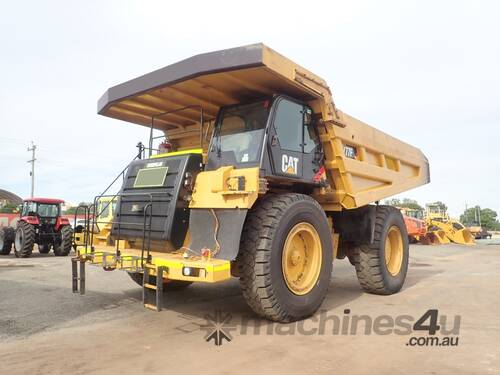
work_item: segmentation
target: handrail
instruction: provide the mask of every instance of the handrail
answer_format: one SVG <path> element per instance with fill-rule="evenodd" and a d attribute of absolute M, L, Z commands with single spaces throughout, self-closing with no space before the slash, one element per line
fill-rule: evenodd
<path fill-rule="evenodd" d="M 145 258 L 148 263 L 151 259 L 150 253 L 151 249 L 151 232 L 152 228 L 153 206 L 155 196 L 168 196 L 172 195 L 168 192 L 140 192 L 136 193 L 118 193 L 114 195 L 99 195 L 94 198 L 94 202 L 98 202 L 102 198 L 115 197 L 119 197 L 118 211 L 113 214 L 117 219 L 110 222 L 106 221 L 105 224 L 111 224 L 111 230 L 115 229 L 118 232 L 115 239 L 116 245 L 116 257 L 121 256 L 120 249 L 121 231 L 122 225 L 135 226 L 141 225 L 140 223 L 124 222 L 121 220 L 122 212 L 122 204 L 125 202 L 123 198 L 137 196 L 149 196 L 149 202 L 144 205 L 143 210 L 141 257 L 141 267 L 143 267 Z M 98 215 L 92 215 L 92 228 L 99 222 Z M 91 237 L 90 242 L 93 244 L 93 231 L 90 231 Z M 96 204 L 93 204 L 94 212 L 95 213 Z M 94 251 L 93 245 L 90 250 Z"/>
<path fill-rule="evenodd" d="M 99 218 L 102 213 L 116 200 L 118 206 L 118 213 L 114 212 L 112 215 L 120 219 L 105 223 L 110 224 L 113 231 L 113 226 L 117 225 L 116 252 L 116 257 L 120 256 L 120 244 L 121 224 L 134 225 L 140 225 L 133 223 L 125 223 L 121 222 L 122 201 L 118 198 L 136 195 L 149 195 L 149 202 L 144 207 L 143 238 L 141 257 L 141 265 L 143 265 L 144 257 L 144 251 L 147 250 L 147 262 L 150 258 L 151 236 L 153 195 L 157 195 L 170 194 L 166 192 L 160 193 L 151 192 L 147 193 L 120 193 L 120 191 L 114 194 L 106 194 L 121 176 L 125 179 L 125 174 L 132 162 L 145 156 L 146 147 L 140 141 L 137 145 L 139 150 L 137 154 L 132 160 L 115 178 L 106 188 L 102 193 L 94 197 L 94 203 L 86 207 L 87 216 L 86 221 L 86 227 L 84 237 L 86 254 L 90 235 L 90 240 L 91 252 L 94 252 L 94 228 L 96 224 L 100 223 Z M 99 210 L 98 204 L 100 199 L 105 197 L 112 198 Z M 203 118 L 203 109 L 199 106 L 194 105 L 181 108 L 174 110 L 174 112 L 194 107 L 200 107 L 201 111 L 201 121 Z M 151 156 L 152 152 L 152 139 L 150 138 L 149 156 Z M 147 241 L 148 245 L 145 250 L 146 233 L 147 226 Z M 149 218 L 148 225 L 146 225 L 146 220 L 149 210 Z M 155 115 L 152 118 L 152 127 L 153 125 Z M 159 115 L 171 113 L 171 111 Z"/>

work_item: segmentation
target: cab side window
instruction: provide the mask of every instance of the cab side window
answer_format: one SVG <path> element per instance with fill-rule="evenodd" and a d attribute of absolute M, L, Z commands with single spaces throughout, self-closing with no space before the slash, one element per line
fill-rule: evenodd
<path fill-rule="evenodd" d="M 32 202 L 25 202 L 23 203 L 22 216 L 27 216 L 31 213 L 29 212 L 36 212 L 36 203 Z"/>
<path fill-rule="evenodd" d="M 287 100 L 283 100 L 279 102 L 275 117 L 274 124 L 281 149 L 289 151 L 302 152 L 302 140 L 303 118 L 303 106 Z"/>
<path fill-rule="evenodd" d="M 315 130 L 312 125 L 305 125 L 304 128 L 304 153 L 311 153 L 316 147 L 319 143 L 319 140 Z"/>

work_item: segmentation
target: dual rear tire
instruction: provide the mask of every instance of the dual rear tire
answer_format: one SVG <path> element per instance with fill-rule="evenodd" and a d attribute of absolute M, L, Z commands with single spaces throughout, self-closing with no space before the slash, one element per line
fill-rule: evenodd
<path fill-rule="evenodd" d="M 352 260 L 354 264 L 358 280 L 362 288 L 369 293 L 383 295 L 388 295 L 396 293 L 402 288 L 406 277 L 409 259 L 409 242 L 405 224 L 402 216 L 399 210 L 393 207 L 387 206 L 378 206 L 376 212 L 374 232 L 374 238 L 372 243 L 356 247 L 353 251 Z"/>

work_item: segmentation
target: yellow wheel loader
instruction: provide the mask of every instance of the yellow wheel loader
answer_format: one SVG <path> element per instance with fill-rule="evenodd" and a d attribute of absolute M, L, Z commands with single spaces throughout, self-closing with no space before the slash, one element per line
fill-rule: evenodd
<path fill-rule="evenodd" d="M 287 322 L 309 317 L 320 307 L 330 284 L 333 260 L 347 257 L 354 266 L 361 286 L 366 292 L 384 295 L 396 293 L 402 288 L 408 268 L 408 237 L 402 215 L 396 208 L 378 205 L 379 200 L 429 182 L 429 163 L 421 151 L 342 112 L 335 106 L 329 87 L 323 79 L 262 44 L 257 44 L 198 55 L 110 88 L 98 102 L 98 114 L 147 127 L 150 135 L 149 144 L 123 173 L 123 185 L 119 193 L 111 231 L 114 246 L 97 246 L 87 242 L 73 260 L 73 292 L 85 291 L 85 264 L 99 265 L 108 270 L 123 269 L 143 288 L 144 305 L 150 309 L 161 310 L 163 290 L 184 288 L 194 282 L 215 283 L 234 277 L 239 278 L 244 297 L 255 314 L 274 321 Z M 158 153 L 153 146 L 159 130 L 168 141 L 168 152 Z"/>
<path fill-rule="evenodd" d="M 431 204 L 426 206 L 426 221 L 429 228 L 429 232 L 434 233 L 438 236 L 441 243 L 447 243 L 452 242 L 467 245 L 474 245 L 475 243 L 473 234 L 461 223 L 457 220 L 452 218 L 437 205 Z"/>

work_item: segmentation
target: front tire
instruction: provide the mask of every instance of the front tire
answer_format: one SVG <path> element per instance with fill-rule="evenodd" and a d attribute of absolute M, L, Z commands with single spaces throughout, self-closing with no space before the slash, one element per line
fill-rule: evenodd
<path fill-rule="evenodd" d="M 374 239 L 372 244 L 362 245 L 354 249 L 353 256 L 357 277 L 362 288 L 369 293 L 383 295 L 388 295 L 396 293 L 402 288 L 406 277 L 408 267 L 409 255 L 409 247 L 407 231 L 403 218 L 399 210 L 393 207 L 387 206 L 378 206 L 376 209 L 376 215 L 374 233 Z"/>
<path fill-rule="evenodd" d="M 14 228 L 10 227 L 0 227 L 0 255 L 9 255 L 11 251 L 12 247 L 15 237 L 15 232 Z"/>
<path fill-rule="evenodd" d="M 59 243 L 54 244 L 54 254 L 57 256 L 66 256 L 70 253 L 72 246 L 72 237 L 73 237 L 71 228 L 69 225 L 65 225 L 61 228 L 60 232 L 61 234 L 61 238 Z"/>
<path fill-rule="evenodd" d="M 237 262 L 239 267 L 240 281 L 244 298 L 255 313 L 265 318 L 279 322 L 289 322 L 307 318 L 316 312 L 326 295 L 331 277 L 333 254 L 331 230 L 324 212 L 320 205 L 311 197 L 300 194 L 291 193 L 279 195 L 271 195 L 263 198 L 248 212 L 241 239 Z"/>
<path fill-rule="evenodd" d="M 25 258 L 29 257 L 32 253 L 35 240 L 35 230 L 34 226 L 24 221 L 20 221 L 16 229 L 14 245 L 14 252 L 16 257 Z"/>
<path fill-rule="evenodd" d="M 40 254 L 47 254 L 49 253 L 51 249 L 51 245 L 49 244 L 38 244 L 38 249 Z"/>

